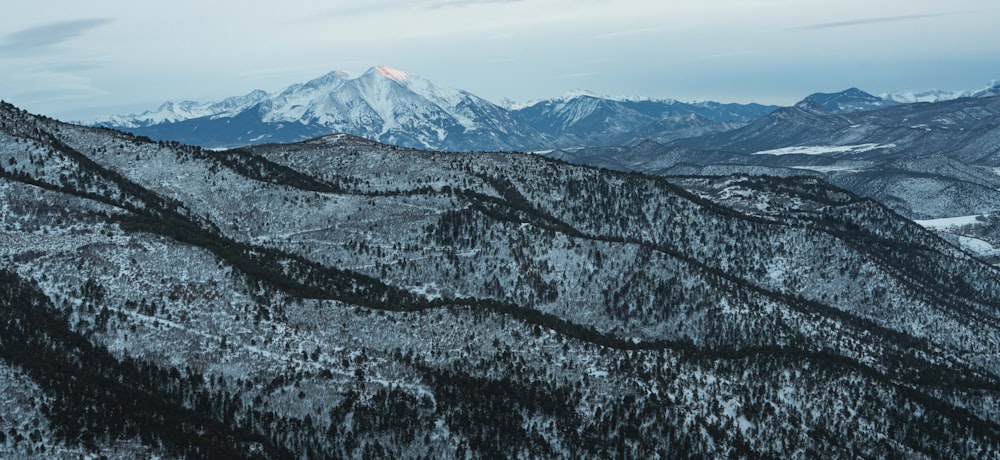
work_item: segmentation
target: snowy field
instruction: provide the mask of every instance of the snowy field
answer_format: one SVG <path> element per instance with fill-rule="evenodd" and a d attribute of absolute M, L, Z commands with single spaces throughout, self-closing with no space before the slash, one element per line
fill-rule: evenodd
<path fill-rule="evenodd" d="M 984 223 L 978 219 L 983 215 L 971 215 L 969 216 L 962 216 L 925 220 L 915 220 L 916 223 L 928 229 L 937 230 L 941 230 L 969 225 L 981 224 Z"/>
<path fill-rule="evenodd" d="M 985 215 L 971 215 L 927 220 L 916 220 L 915 222 L 924 227 L 930 230 L 946 232 L 950 230 L 954 230 L 967 225 L 986 225 L 982 219 Z M 974 254 L 984 257 L 994 257 L 1000 254 L 1000 249 L 989 242 L 978 238 L 965 235 L 956 234 L 957 238 L 957 244 L 964 249 Z"/>
<path fill-rule="evenodd" d="M 896 144 L 882 144 L 868 143 L 867 144 L 836 146 L 794 146 L 755 152 L 753 155 L 789 155 L 793 154 L 812 155 L 819 155 L 835 153 L 861 153 L 879 149 L 894 148 Z"/>
<path fill-rule="evenodd" d="M 792 166 L 791 168 L 795 169 L 810 170 L 823 173 L 834 172 L 858 172 L 862 171 L 862 169 L 845 166 L 813 166 L 806 165 L 802 166 Z"/>
<path fill-rule="evenodd" d="M 992 244 L 981 239 L 965 236 L 959 236 L 959 243 L 961 247 L 975 254 L 982 256 L 996 256 L 1000 251 Z"/>

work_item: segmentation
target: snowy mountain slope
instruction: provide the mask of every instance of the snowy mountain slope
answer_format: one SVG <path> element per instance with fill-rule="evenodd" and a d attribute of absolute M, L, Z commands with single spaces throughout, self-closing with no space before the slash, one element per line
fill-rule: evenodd
<path fill-rule="evenodd" d="M 47 120 L 4 106 L 0 112 L 0 226 L 0 316 L 0 359 L 29 376 L 53 402 L 41 410 L 55 426 L 51 440 L 23 441 L 21 446 L 105 451 L 118 440 L 137 440 L 155 455 L 262 457 L 439 457 L 778 456 L 798 450 L 822 456 L 994 456 L 1000 441 L 1000 364 L 994 352 L 999 339 L 1000 273 L 884 207 L 814 179 L 733 178 L 666 179 L 585 168 L 528 155 L 498 154 L 453 155 L 396 148 L 345 135 L 217 153 Z M 135 407 L 135 393 L 158 404 Z M 60 373 L 35 364 L 53 362 Z"/>

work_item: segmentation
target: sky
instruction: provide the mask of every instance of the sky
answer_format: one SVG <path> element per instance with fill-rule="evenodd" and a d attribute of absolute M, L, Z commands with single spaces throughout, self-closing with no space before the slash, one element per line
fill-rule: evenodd
<path fill-rule="evenodd" d="M 551 98 L 579 88 L 610 95 L 790 105 L 812 92 L 832 92 L 854 87 L 876 94 L 893 90 L 979 89 L 1000 76 L 1000 3 L 992 0 L 629 0 L 379 0 L 345 2 L 334 0 L 182 0 L 166 1 L 88 0 L 36 0 L 9 2 L 0 18 L 0 98 L 27 110 L 67 120 L 84 120 L 154 109 L 166 100 L 214 101 L 260 89 L 271 92 L 341 69 L 356 75 L 375 65 L 388 65 L 448 87 L 464 89 L 494 102 Z"/>

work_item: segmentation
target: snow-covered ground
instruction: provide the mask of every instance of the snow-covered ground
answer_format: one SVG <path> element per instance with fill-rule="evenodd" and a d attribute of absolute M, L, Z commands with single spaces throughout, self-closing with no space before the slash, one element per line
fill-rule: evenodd
<path fill-rule="evenodd" d="M 935 230 L 941 230 L 959 227 L 966 225 L 984 224 L 980 219 L 983 215 L 970 215 L 968 216 L 962 216 L 924 220 L 915 220 L 916 223 L 928 229 Z"/>
<path fill-rule="evenodd" d="M 1000 250 L 992 244 L 979 238 L 964 236 L 959 236 L 958 238 L 960 246 L 970 252 L 982 256 L 995 256 L 1000 254 Z"/>
<path fill-rule="evenodd" d="M 916 220 L 915 222 L 928 229 L 944 233 L 945 238 L 953 243 L 957 243 L 964 250 L 982 257 L 994 257 L 1000 254 L 1000 248 L 988 241 L 975 237 L 962 234 L 956 231 L 962 227 L 970 225 L 986 225 L 985 219 L 986 215 L 969 215 L 927 220 Z"/>
<path fill-rule="evenodd" d="M 882 144 L 869 143 L 865 144 L 836 146 L 793 146 L 775 149 L 754 152 L 753 155 L 789 155 L 793 154 L 814 155 L 820 155 L 834 153 L 862 153 L 878 149 L 895 148 L 896 144 Z"/>

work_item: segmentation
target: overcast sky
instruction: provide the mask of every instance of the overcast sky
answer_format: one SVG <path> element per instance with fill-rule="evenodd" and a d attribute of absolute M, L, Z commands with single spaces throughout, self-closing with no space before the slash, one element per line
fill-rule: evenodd
<path fill-rule="evenodd" d="M 587 89 L 601 94 L 701 100 L 790 104 L 815 91 L 831 92 L 855 86 L 875 94 L 892 90 L 977 89 L 1000 77 L 1000 4 L 994 0 L 587 0 L 379 0 L 345 2 L 324 0 L 211 0 L 136 1 L 116 0 L 34 0 L 8 2 L 0 19 L 0 98 L 26 109 L 69 120 L 152 109 L 167 100 L 213 101 L 259 89 L 272 92 L 341 68 L 357 75 L 373 65 L 388 65 L 451 87 L 461 88 L 496 102 L 506 97 L 516 101 L 555 97 L 574 89 Z"/>

